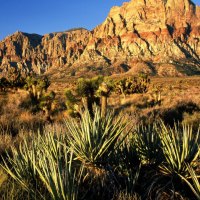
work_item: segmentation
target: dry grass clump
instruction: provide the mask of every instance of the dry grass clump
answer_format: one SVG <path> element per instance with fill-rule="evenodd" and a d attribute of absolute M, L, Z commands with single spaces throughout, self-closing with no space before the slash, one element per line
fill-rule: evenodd
<path fill-rule="evenodd" d="M 200 110 L 200 78 L 196 77 L 192 77 L 190 78 L 152 78 L 150 87 L 147 93 L 143 94 L 137 94 L 127 95 L 126 98 L 114 95 L 110 97 L 109 101 L 109 105 L 116 110 L 117 113 L 122 112 L 130 115 L 135 117 L 135 121 L 138 122 L 142 121 L 146 123 L 152 123 L 156 119 L 162 118 L 166 122 L 172 125 L 175 121 L 184 122 L 188 122 L 197 126 L 199 122 L 198 117 Z"/>
<path fill-rule="evenodd" d="M 0 136 L 0 154 L 1 156 L 4 152 L 9 150 L 12 145 L 13 147 L 13 139 L 12 135 L 5 133 L 7 134 L 1 133 Z"/>
<path fill-rule="evenodd" d="M 129 194 L 125 192 L 118 192 L 120 193 L 116 193 L 116 194 L 113 198 L 113 200 L 141 200 L 141 197 L 137 194 Z"/>
<path fill-rule="evenodd" d="M 1 104 L 1 108 L 0 113 L 1 111 L 0 120 L 1 132 L 3 132 L 7 134 L 10 134 L 14 136 L 18 134 L 19 130 L 24 129 L 32 129 L 37 130 L 39 127 L 45 123 L 44 118 L 42 113 L 37 113 L 35 114 L 31 113 L 31 105 L 25 106 L 24 107 L 24 102 L 26 102 L 28 98 L 28 94 L 24 91 L 23 90 L 19 90 L 19 91 L 8 93 L 1 96 L 2 99 Z"/>
<path fill-rule="evenodd" d="M 200 112 L 194 111 L 192 114 L 188 113 L 184 113 L 183 116 L 183 123 L 192 125 L 196 128 L 198 128 L 198 127 L 200 124 Z"/>

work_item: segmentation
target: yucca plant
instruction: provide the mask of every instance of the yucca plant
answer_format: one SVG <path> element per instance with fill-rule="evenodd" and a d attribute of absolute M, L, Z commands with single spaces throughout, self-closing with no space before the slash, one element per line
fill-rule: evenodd
<path fill-rule="evenodd" d="M 123 188 L 126 192 L 131 193 L 133 194 L 135 191 L 135 187 L 138 181 L 139 175 L 140 175 L 141 163 L 137 155 L 136 149 L 135 146 L 135 137 L 134 133 L 131 132 L 122 143 L 122 144 L 115 152 L 114 157 L 116 162 L 115 163 L 115 174 L 117 174 L 116 178 L 118 178 L 119 179 L 118 184 L 119 182 L 121 188 Z"/>
<path fill-rule="evenodd" d="M 101 112 L 99 108 L 95 106 L 94 111 L 94 117 L 91 116 L 88 110 L 82 113 L 80 123 L 73 120 L 66 121 L 66 125 L 69 131 L 69 143 L 75 154 L 78 160 L 87 165 L 97 166 L 101 166 L 109 162 L 110 155 L 114 152 L 116 148 L 118 148 L 123 140 L 127 134 L 124 131 L 127 126 L 127 122 L 123 122 L 122 116 L 115 119 L 113 112 L 108 112 L 105 117 L 101 117 Z M 122 136 L 124 137 L 119 137 Z"/>
<path fill-rule="evenodd" d="M 38 144 L 37 142 L 33 143 L 29 146 L 27 139 L 26 141 L 25 139 L 24 143 L 19 145 L 19 149 L 18 150 L 12 146 L 11 150 L 12 154 L 11 155 L 7 153 L 6 155 L 6 159 L 2 158 L 3 160 L 3 164 L 0 164 L 3 169 L 24 189 L 26 191 L 33 194 L 37 192 L 33 190 L 33 185 L 36 184 L 37 179 L 36 176 L 36 167 L 35 169 L 36 163 L 40 160 L 41 156 Z M 30 148 L 31 145 L 31 150 Z"/>
<path fill-rule="evenodd" d="M 192 129 L 192 127 L 186 125 L 182 125 L 182 128 L 177 125 L 173 128 L 168 127 L 161 123 L 160 128 L 159 136 L 162 144 L 162 148 L 165 160 L 160 166 L 161 171 L 165 174 L 174 175 L 183 175 L 187 172 L 187 167 L 185 163 L 190 164 L 192 165 L 197 159 L 200 152 L 199 145 L 200 138 L 199 131 L 195 132 Z"/>
<path fill-rule="evenodd" d="M 188 185 L 193 192 L 197 199 L 200 200 L 200 180 L 199 182 L 200 176 L 195 173 L 195 171 L 192 166 L 191 166 L 187 164 L 187 168 L 189 173 L 191 177 L 187 177 L 187 178 L 185 177 L 180 175 L 181 177 Z M 191 178 L 193 182 L 193 186 L 188 179 Z"/>
<path fill-rule="evenodd" d="M 73 200 L 77 199 L 78 191 L 78 186 L 81 174 L 81 167 L 74 167 L 73 162 L 73 153 L 69 151 L 68 147 L 65 143 L 65 137 L 61 135 L 57 136 L 56 134 L 50 133 L 45 133 L 44 137 L 39 134 L 33 141 L 24 140 L 19 149 L 20 150 L 12 149 L 12 156 L 7 155 L 7 159 L 4 159 L 4 164 L 0 166 L 2 166 L 9 175 L 23 187 L 23 188 L 34 196 L 36 195 L 43 196 L 40 192 L 35 189 L 36 188 L 41 187 L 48 192 L 51 199 L 60 200 Z"/>
<path fill-rule="evenodd" d="M 156 123 L 152 124 L 154 125 L 141 125 L 143 124 L 138 125 L 135 129 L 135 139 L 134 143 L 137 154 L 140 159 L 142 163 L 142 164 L 147 165 L 157 164 L 161 163 L 163 159 L 163 155 L 161 147 L 161 142 L 158 133 L 158 128 Z"/>
<path fill-rule="evenodd" d="M 57 200 L 76 200 L 78 197 L 78 183 L 80 179 L 81 173 L 82 171 L 78 169 L 74 169 L 73 166 L 73 153 L 69 154 L 69 152 L 65 152 L 63 156 L 59 157 L 55 160 L 52 155 L 48 155 L 48 151 L 44 153 L 48 156 L 42 160 L 40 164 L 41 165 L 40 167 L 36 167 L 36 171 L 38 174 L 41 181 L 43 182 L 50 194 L 52 199 Z"/>

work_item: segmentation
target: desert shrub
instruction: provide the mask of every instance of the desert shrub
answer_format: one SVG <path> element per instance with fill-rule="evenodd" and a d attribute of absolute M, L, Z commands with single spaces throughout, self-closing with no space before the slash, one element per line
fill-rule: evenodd
<path fill-rule="evenodd" d="M 183 176 L 181 176 L 182 178 L 188 185 L 191 189 L 198 200 L 200 199 L 200 186 L 199 173 L 197 174 L 193 168 L 192 166 L 188 165 L 187 166 L 187 167 L 189 174 L 191 177 L 193 184 L 193 186 L 189 180 L 188 182 L 188 179 Z"/>
<path fill-rule="evenodd" d="M 137 93 L 145 93 L 149 90 L 148 89 L 150 82 L 150 80 L 148 76 L 149 75 L 144 74 L 140 74 L 136 77 L 130 77 L 122 79 L 123 80 L 116 81 L 114 88 L 114 89 L 116 93 L 124 96 L 124 99 L 126 95 Z"/>
<path fill-rule="evenodd" d="M 18 150 L 12 147 L 12 155 L 7 154 L 7 157 L 1 165 L 6 172 L 26 191 L 33 197 L 45 198 L 41 189 L 42 187 L 44 191 L 48 191 L 49 196 L 53 199 L 59 200 L 60 199 L 64 199 L 68 200 L 73 199 L 77 199 L 78 192 L 79 172 L 79 168 L 74 168 L 73 161 L 73 153 L 68 150 L 69 149 L 66 144 L 64 135 L 59 136 L 52 133 L 46 133 L 44 137 L 39 134 L 35 137 L 33 141 L 25 140 L 23 141 Z"/>
<path fill-rule="evenodd" d="M 110 199 L 112 196 L 116 187 L 116 183 L 117 177 L 122 177 L 126 170 L 121 167 L 115 167 L 119 165 L 118 161 L 120 158 L 119 151 L 118 151 L 121 147 L 121 145 L 125 138 L 128 133 L 126 130 L 127 123 L 120 117 L 115 118 L 114 114 L 110 112 L 107 113 L 106 116 L 102 116 L 100 108 L 95 107 L 94 112 L 94 116 L 90 115 L 89 111 L 82 112 L 80 122 L 75 122 L 74 120 L 66 121 L 66 124 L 69 131 L 69 143 L 74 152 L 76 159 L 80 161 L 83 165 L 86 171 L 84 183 L 85 187 L 89 188 L 89 192 L 87 198 L 91 199 L 95 198 L 106 199 Z M 118 172 L 121 168 L 124 172 Z M 122 182 L 125 182 L 124 178 Z"/>
<path fill-rule="evenodd" d="M 138 194 L 134 193 L 136 194 L 131 194 L 124 192 L 118 192 L 120 193 L 116 193 L 113 199 L 114 200 L 141 200 L 141 198 Z"/>
<path fill-rule="evenodd" d="M 186 172 L 187 172 L 187 168 L 186 164 L 194 165 L 197 160 L 200 152 L 199 149 L 200 138 L 199 129 L 197 132 L 192 130 L 191 126 L 184 125 L 180 127 L 177 125 L 173 128 L 168 127 L 166 126 L 162 123 L 161 125 L 159 134 L 162 146 L 163 153 L 164 157 L 165 158 L 163 162 L 160 166 L 161 171 L 165 174 L 169 174 L 172 176 L 178 176 L 180 175 L 185 176 Z"/>
<path fill-rule="evenodd" d="M 14 187 L 8 181 L 7 192 L 9 188 L 16 188 L 17 194 L 13 193 L 16 199 L 22 195 L 21 199 L 25 198 L 34 199 L 44 198 L 49 199 L 100 199 L 98 200 L 107 199 L 168 199 L 172 198 L 181 199 L 193 199 L 199 195 L 199 148 L 200 140 L 199 133 L 194 130 L 189 126 L 176 124 L 174 127 L 170 127 L 159 120 L 152 125 L 140 125 L 132 127 L 124 116 L 116 116 L 112 113 L 108 112 L 103 118 L 99 107 L 94 108 L 94 116 L 90 115 L 88 110 L 82 111 L 80 119 L 68 119 L 64 125 L 56 127 L 48 125 L 48 130 L 44 131 L 44 135 L 38 134 L 33 134 L 33 138 L 29 137 L 21 140 L 23 142 L 17 147 L 13 147 L 11 152 L 4 156 L 1 165 L 15 181 Z M 4 196 L 9 194 L 5 191 Z"/>
<path fill-rule="evenodd" d="M 129 196 L 133 195 L 135 193 L 137 184 L 138 184 L 138 180 L 141 174 L 141 163 L 138 156 L 137 155 L 136 150 L 134 145 L 134 141 L 132 137 L 128 137 L 122 144 L 119 149 L 116 150 L 114 156 L 113 160 L 115 161 L 114 164 L 115 178 L 117 181 L 120 187 L 121 191 L 125 191 L 128 197 Z"/>
<path fill-rule="evenodd" d="M 10 85 L 9 81 L 4 77 L 3 77 L 1 78 L 0 79 L 0 90 L 1 92 L 5 92 L 6 90 Z"/>
<path fill-rule="evenodd" d="M 41 197 L 36 195 L 33 197 L 34 196 L 30 193 L 26 191 L 18 184 L 17 184 L 15 180 L 13 180 L 10 176 L 10 178 L 6 180 L 6 181 L 0 188 L 0 192 L 1 200 L 12 200 L 10 199 L 17 200 L 28 200 L 26 199 L 35 200 L 40 200 L 45 199 Z M 41 189 L 42 194 L 48 199 L 50 199 L 50 195 L 49 197 L 48 194 L 44 189 L 45 188 L 39 188 L 37 189 Z"/>
<path fill-rule="evenodd" d="M 188 124 L 192 126 L 193 126 L 194 129 L 198 129 L 200 125 L 200 110 L 199 112 L 195 111 L 194 112 L 190 114 L 186 112 L 184 113 L 183 114 L 183 121 L 181 121 L 185 124 Z"/>
<path fill-rule="evenodd" d="M 77 114 L 80 115 L 80 112 L 85 109 L 85 110 L 89 110 L 90 114 L 93 115 L 93 108 L 92 108 L 94 104 L 99 105 L 100 105 L 100 97 L 103 97 L 101 98 L 105 100 L 101 102 L 105 102 L 104 108 L 107 107 L 107 99 L 106 99 L 108 95 L 110 90 L 109 89 L 105 91 L 105 86 L 103 92 L 102 85 L 104 79 L 102 76 L 98 76 L 91 79 L 86 79 L 82 78 L 78 79 L 76 86 L 76 88 L 72 91 L 68 89 L 65 93 L 66 99 L 66 105 L 68 113 L 72 116 L 77 116 Z M 104 111 L 106 110 L 105 108 Z"/>
<path fill-rule="evenodd" d="M 155 123 L 151 125 L 142 125 L 142 124 L 137 126 L 135 132 L 135 139 L 134 143 L 137 154 L 142 164 L 147 165 L 156 165 L 160 164 L 163 160 L 163 154 L 161 146 L 161 140 L 160 140 L 158 132 L 159 132 L 158 124 Z"/>
<path fill-rule="evenodd" d="M 93 166 L 102 167 L 109 162 L 110 154 L 115 151 L 115 149 L 119 147 L 120 143 L 122 142 L 124 138 L 118 141 L 121 135 L 127 135 L 123 132 L 128 124 L 123 121 L 121 117 L 115 118 L 113 113 L 109 112 L 105 118 L 101 116 L 101 112 L 99 108 L 95 106 L 94 113 L 94 117 L 91 117 L 88 110 L 83 113 L 82 112 L 80 124 L 73 120 L 66 121 L 66 125 L 69 131 L 69 143 L 75 154 L 79 160 L 87 166 Z"/>
<path fill-rule="evenodd" d="M 7 76 L 7 78 L 9 82 L 10 87 L 13 88 L 22 88 L 25 84 L 25 78 L 22 74 L 20 70 L 14 67 L 13 67 L 9 69 Z"/>

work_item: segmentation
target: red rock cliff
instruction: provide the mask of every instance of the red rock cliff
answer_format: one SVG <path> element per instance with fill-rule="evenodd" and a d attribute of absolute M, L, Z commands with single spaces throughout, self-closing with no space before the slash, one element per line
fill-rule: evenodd
<path fill-rule="evenodd" d="M 77 29 L 65 32 L 48 34 L 43 36 L 18 32 L 4 39 L 0 44 L 0 67 L 2 72 L 6 72 L 12 65 L 25 71 L 29 71 L 33 70 L 38 73 L 53 71 L 59 67 L 67 70 L 72 68 L 78 71 L 78 67 L 90 69 L 99 68 L 101 71 L 105 69 L 108 73 L 114 73 L 128 71 L 132 72 L 145 71 L 152 74 L 165 75 L 200 74 L 200 7 L 196 6 L 189 0 L 133 0 L 125 3 L 120 7 L 113 7 L 105 21 L 93 30 Z"/>

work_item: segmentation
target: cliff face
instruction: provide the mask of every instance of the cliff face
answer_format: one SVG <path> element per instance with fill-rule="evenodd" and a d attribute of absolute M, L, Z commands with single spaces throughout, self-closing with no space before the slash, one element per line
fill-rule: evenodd
<path fill-rule="evenodd" d="M 134 0 L 125 3 L 120 7 L 113 7 L 105 21 L 100 25 L 91 31 L 80 29 L 57 33 L 53 33 L 42 36 L 18 32 L 4 39 L 0 44 L 0 69 L 2 73 L 6 73 L 12 65 L 26 72 L 32 70 L 38 73 L 58 73 L 61 68 L 65 73 L 71 69 L 77 75 L 82 71 L 86 70 L 95 72 L 99 70 L 109 74 L 128 71 L 132 73 L 143 71 L 153 74 L 164 75 L 181 75 L 200 74 L 200 7 L 196 6 L 189 0 Z"/>
<path fill-rule="evenodd" d="M 6 38 L 0 43 L 0 68 L 3 73 L 7 73 L 10 67 L 16 67 L 20 69 L 25 72 L 34 71 L 39 74 L 43 73 L 47 71 L 52 67 L 59 67 L 71 65 L 78 59 L 85 49 L 88 42 L 88 39 L 91 34 L 90 32 L 84 29 L 80 29 L 67 32 L 46 34 L 47 35 L 42 36 L 34 34 L 30 34 L 19 32 L 14 33 L 13 35 Z"/>

